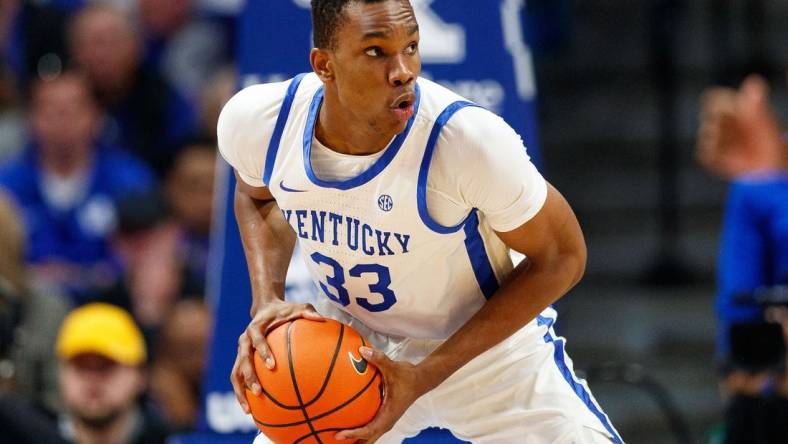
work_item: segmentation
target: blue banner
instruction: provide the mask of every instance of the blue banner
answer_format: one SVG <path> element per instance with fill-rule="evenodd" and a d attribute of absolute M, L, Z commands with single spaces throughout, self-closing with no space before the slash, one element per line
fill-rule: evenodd
<path fill-rule="evenodd" d="M 523 138 L 534 162 L 540 166 L 535 100 L 536 92 L 531 53 L 523 38 L 522 19 L 525 0 L 412 0 L 420 27 L 420 49 L 423 65 L 422 76 L 432 79 L 502 116 Z M 236 440 L 239 433 L 253 432 L 256 428 L 238 405 L 229 382 L 229 376 L 235 357 L 238 337 L 249 321 L 250 293 L 249 281 L 238 229 L 232 210 L 234 179 L 227 165 L 222 162 L 218 179 L 216 212 L 209 281 L 209 296 L 213 303 L 216 319 L 207 375 L 204 385 L 204 410 L 200 430 L 231 436 Z M 311 39 L 309 0 L 269 0 L 265 1 L 248 1 L 240 20 L 239 74 L 241 86 L 288 79 L 298 73 L 311 71 L 307 56 L 312 46 Z M 420 442 L 457 442 L 447 433 L 431 431 Z M 221 442 L 201 438 L 198 442 Z M 303 278 L 299 275 L 291 279 L 301 282 Z"/>

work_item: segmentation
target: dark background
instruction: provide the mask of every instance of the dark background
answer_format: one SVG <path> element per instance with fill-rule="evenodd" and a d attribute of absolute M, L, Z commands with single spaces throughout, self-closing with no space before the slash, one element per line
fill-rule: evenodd
<path fill-rule="evenodd" d="M 715 309 L 715 274 L 722 208 L 728 185 L 700 168 L 693 159 L 701 92 L 712 84 L 737 86 L 748 72 L 761 72 L 771 81 L 773 104 L 784 123 L 787 109 L 785 68 L 788 62 L 788 2 L 777 0 L 714 0 L 528 1 L 536 50 L 541 138 L 547 178 L 561 190 L 573 206 L 584 230 L 589 250 L 587 273 L 582 282 L 560 302 L 559 332 L 569 338 L 568 350 L 578 368 L 587 369 L 592 390 L 626 441 L 635 443 L 675 443 L 667 416 L 659 407 L 657 393 L 664 389 L 688 427 L 694 442 L 708 442 L 721 416 L 723 401 L 717 387 L 714 359 Z"/>

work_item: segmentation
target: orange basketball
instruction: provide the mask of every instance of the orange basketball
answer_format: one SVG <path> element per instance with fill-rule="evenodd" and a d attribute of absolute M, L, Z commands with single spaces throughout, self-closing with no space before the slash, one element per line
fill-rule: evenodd
<path fill-rule="evenodd" d="M 337 431 L 361 427 L 373 419 L 382 401 L 383 393 L 382 377 L 378 369 L 362 358 L 358 351 L 359 347 L 367 344 L 360 334 L 347 325 L 328 319 L 323 322 L 299 319 L 276 327 L 266 337 L 276 362 L 274 370 L 268 370 L 257 352 L 254 357 L 256 373 L 263 391 L 259 397 L 246 390 L 246 396 L 254 419 L 259 429 L 276 444 L 327 444 L 349 442 L 334 440 Z"/>

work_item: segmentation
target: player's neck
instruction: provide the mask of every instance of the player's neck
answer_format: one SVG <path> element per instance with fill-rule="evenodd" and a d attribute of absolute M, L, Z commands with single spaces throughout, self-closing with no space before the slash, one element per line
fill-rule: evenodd
<path fill-rule="evenodd" d="M 339 106 L 331 103 L 330 99 L 326 98 L 321 107 L 315 128 L 314 134 L 320 143 L 332 150 L 343 154 L 356 155 L 367 155 L 376 153 L 386 148 L 396 133 L 387 134 L 377 131 L 366 122 L 360 122 L 343 112 Z"/>

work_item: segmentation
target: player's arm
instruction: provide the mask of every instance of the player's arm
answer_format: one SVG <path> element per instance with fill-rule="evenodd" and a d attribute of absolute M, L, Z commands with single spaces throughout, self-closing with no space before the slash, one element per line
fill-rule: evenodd
<path fill-rule="evenodd" d="M 237 184 L 234 196 L 234 209 L 246 258 L 252 290 L 251 321 L 239 337 L 237 357 L 232 371 L 231 379 L 235 393 L 244 410 L 249 413 L 244 391 L 249 388 L 256 396 L 261 393 L 260 385 L 254 371 L 253 354 L 257 352 L 269 368 L 273 368 L 276 364 L 265 339 L 265 334 L 276 326 L 293 319 L 303 317 L 317 320 L 322 319 L 310 304 L 297 304 L 285 302 L 284 297 L 286 274 L 295 243 L 295 234 L 282 215 L 273 197 L 267 187 L 254 187 L 244 182 L 236 172 Z"/>
<path fill-rule="evenodd" d="M 417 367 L 419 372 L 425 375 L 426 390 L 433 388 L 471 359 L 512 335 L 567 292 L 578 282 L 584 273 L 586 260 L 586 245 L 576 217 L 566 200 L 554 187 L 548 184 L 547 197 L 543 207 L 531 220 L 511 231 L 497 233 L 500 239 L 511 248 L 526 255 L 526 259 L 508 276 L 499 289 L 469 321 Z"/>
<path fill-rule="evenodd" d="M 244 182 L 236 172 L 237 183 L 234 198 L 234 212 L 238 224 L 252 288 L 252 303 L 250 315 L 254 316 L 258 309 L 268 303 L 284 300 L 284 293 L 286 274 L 296 237 L 281 214 L 274 198 L 267 187 L 254 187 Z"/>
<path fill-rule="evenodd" d="M 245 411 L 249 412 L 244 389 L 249 389 L 256 394 L 260 394 L 260 386 L 254 371 L 253 357 L 256 350 L 270 368 L 276 365 L 265 340 L 265 334 L 276 325 L 298 317 L 320 318 L 311 306 L 303 304 L 290 304 L 284 301 L 285 280 L 295 241 L 295 235 L 284 219 L 273 197 L 262 178 L 267 148 L 285 91 L 289 82 L 275 84 L 255 85 L 239 92 L 226 104 L 220 115 L 217 126 L 217 136 L 220 154 L 233 167 L 237 182 L 234 198 L 234 209 L 239 228 L 252 288 L 251 321 L 238 339 L 238 351 L 231 375 L 234 392 Z"/>

